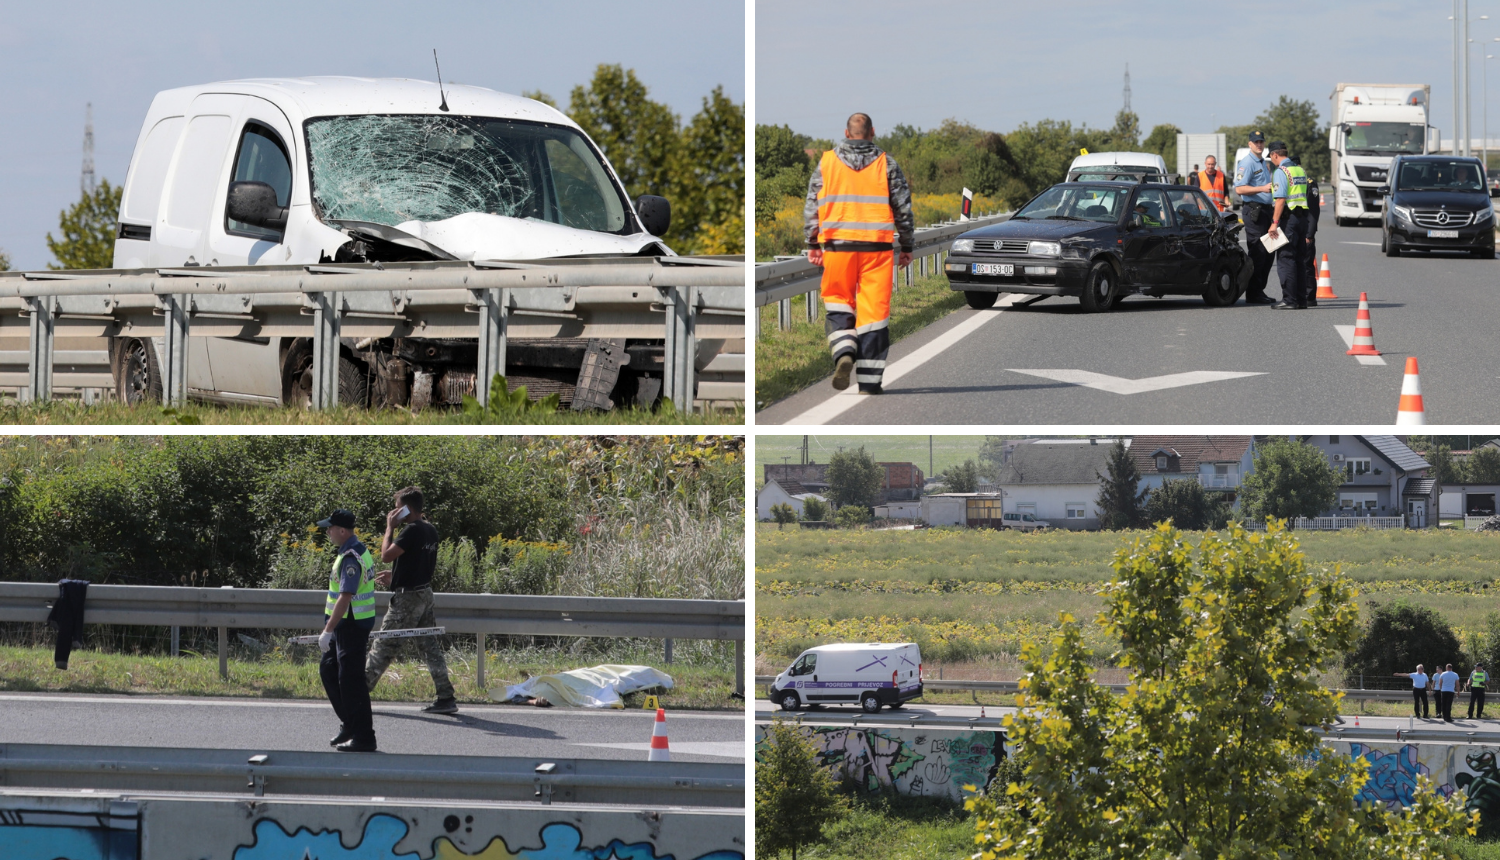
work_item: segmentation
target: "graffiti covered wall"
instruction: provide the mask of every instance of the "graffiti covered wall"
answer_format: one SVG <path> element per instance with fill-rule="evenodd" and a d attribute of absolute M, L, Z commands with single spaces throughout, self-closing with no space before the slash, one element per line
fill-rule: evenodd
<path fill-rule="evenodd" d="M 849 780 L 869 791 L 892 790 L 905 795 L 939 797 L 960 803 L 965 795 L 963 785 L 973 785 L 985 790 L 994 778 L 999 761 L 1005 757 L 1002 733 L 995 731 L 958 731 L 830 726 L 800 726 L 801 731 L 811 737 L 817 747 L 820 763 L 831 770 L 836 778 Z M 756 724 L 756 752 L 758 761 L 765 743 L 766 725 Z"/>
<path fill-rule="evenodd" d="M 1369 779 L 1361 791 L 1359 800 L 1384 803 L 1389 809 L 1410 804 L 1419 775 L 1427 777 L 1444 797 L 1462 791 L 1466 796 L 1466 809 L 1480 811 L 1483 829 L 1492 833 L 1500 831 L 1500 768 L 1497 764 L 1500 746 L 1440 743 L 1382 743 L 1336 742 L 1327 745 L 1356 758 L 1363 757 L 1370 764 Z"/>

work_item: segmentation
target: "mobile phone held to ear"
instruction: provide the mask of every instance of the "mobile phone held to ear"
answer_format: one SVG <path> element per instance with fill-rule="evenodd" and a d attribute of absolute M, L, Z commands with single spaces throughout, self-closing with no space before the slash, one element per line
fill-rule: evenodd
<path fill-rule="evenodd" d="M 404 519 L 409 516 L 410 512 L 408 506 L 403 505 L 401 509 L 397 513 L 396 519 L 399 521 Z"/>

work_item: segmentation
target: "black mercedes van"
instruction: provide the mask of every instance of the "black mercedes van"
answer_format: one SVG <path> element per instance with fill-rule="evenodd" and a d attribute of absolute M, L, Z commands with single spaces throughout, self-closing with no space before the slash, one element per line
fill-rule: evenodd
<path fill-rule="evenodd" d="M 1479 258 L 1493 259 L 1495 250 L 1495 225 L 1493 204 L 1487 191 L 1483 166 L 1478 158 L 1447 155 L 1398 155 L 1393 161 L 1390 173 L 1392 184 L 1376 190 L 1386 196 L 1382 224 L 1382 249 L 1388 257 L 1398 257 L 1403 250 L 1464 250 Z"/>

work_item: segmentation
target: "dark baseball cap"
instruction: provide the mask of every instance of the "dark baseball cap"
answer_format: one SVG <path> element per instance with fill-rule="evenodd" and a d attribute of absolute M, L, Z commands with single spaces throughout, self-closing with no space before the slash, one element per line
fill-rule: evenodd
<path fill-rule="evenodd" d="M 317 526 L 321 528 L 327 528 L 331 526 L 337 526 L 349 529 L 353 529 L 355 525 L 355 515 L 350 511 L 346 509 L 337 509 L 327 518 L 318 522 Z"/>
<path fill-rule="evenodd" d="M 1273 153 L 1280 152 L 1286 152 L 1288 148 L 1285 142 L 1281 141 L 1273 141 L 1266 145 L 1267 150 Z"/>
<path fill-rule="evenodd" d="M 1259 131 L 1253 131 L 1248 135 L 1248 140 L 1254 142 L 1264 142 L 1266 137 Z"/>

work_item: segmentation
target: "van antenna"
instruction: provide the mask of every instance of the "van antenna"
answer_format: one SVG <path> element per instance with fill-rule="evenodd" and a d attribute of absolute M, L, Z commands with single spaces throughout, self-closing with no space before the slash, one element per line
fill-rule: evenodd
<path fill-rule="evenodd" d="M 446 103 L 446 98 L 442 88 L 440 67 L 437 54 L 435 47 L 433 50 L 435 67 L 437 70 L 438 81 L 440 92 L 440 104 L 439 109 L 445 112 L 450 110 Z"/>

